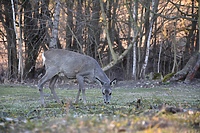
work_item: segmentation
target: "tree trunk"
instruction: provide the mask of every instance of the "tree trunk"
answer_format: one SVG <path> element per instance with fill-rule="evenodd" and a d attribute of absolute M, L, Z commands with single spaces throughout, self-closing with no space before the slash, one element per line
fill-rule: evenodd
<path fill-rule="evenodd" d="M 18 66 L 17 52 L 16 47 L 16 36 L 14 31 L 13 18 L 12 13 L 11 2 L 9 1 L 4 1 L 6 0 L 2 1 L 2 5 L 4 5 L 4 9 L 0 11 L 4 11 L 3 14 L 5 14 L 5 18 L 4 18 L 1 13 L 0 19 L 3 24 L 4 28 L 6 30 L 6 34 L 7 36 L 6 35 L 7 42 L 8 46 L 7 44 L 8 62 L 8 76 L 9 80 L 11 78 L 16 78 L 18 74 L 17 70 Z"/>
<path fill-rule="evenodd" d="M 150 22 L 150 26 L 149 29 L 150 27 L 148 34 L 148 36 L 146 46 L 146 50 L 144 62 L 140 73 L 140 78 L 144 78 L 145 77 L 145 73 L 148 61 L 149 55 L 150 42 L 153 28 L 153 24 L 154 24 L 155 17 L 154 13 L 150 13 L 150 20 L 151 18 Z M 157 0 L 152 0 L 152 8 L 153 12 L 157 13 L 155 12 L 157 12 L 158 4 L 159 1 Z"/>
<path fill-rule="evenodd" d="M 92 1 L 93 6 L 92 7 L 92 11 L 91 15 L 92 17 L 89 27 L 88 25 L 88 42 L 87 46 L 88 54 L 89 55 L 95 58 L 96 58 L 97 54 L 96 55 L 98 45 L 100 44 L 100 29 L 99 25 L 100 11 L 100 4 L 98 0 L 94 0 L 96 1 Z"/>
<path fill-rule="evenodd" d="M 25 61 L 24 74 L 24 78 L 34 78 L 35 74 L 35 67 L 36 61 L 38 54 L 39 49 L 44 37 L 42 36 L 41 35 L 42 32 L 39 30 L 42 30 L 38 28 L 38 24 L 39 25 L 37 20 L 39 15 L 39 8 L 36 8 L 33 12 L 32 7 L 32 6 L 37 7 L 39 6 L 39 3 L 37 2 L 33 5 L 31 5 L 30 1 L 25 1 L 24 5 L 23 3 L 24 11 L 24 32 L 25 50 Z M 41 26 L 40 28 L 42 28 Z"/>
<path fill-rule="evenodd" d="M 52 37 L 50 43 L 49 48 L 58 48 L 57 41 L 58 43 L 58 28 L 60 13 L 60 1 L 58 0 L 56 0 L 56 4 L 54 18 L 52 32 L 52 36 L 51 34 Z"/>
<path fill-rule="evenodd" d="M 175 72 L 175 68 L 177 68 L 177 58 L 176 58 L 177 57 L 177 51 L 176 51 L 177 50 L 177 46 L 176 46 L 177 45 L 177 41 L 176 41 L 176 25 L 177 25 L 177 19 L 176 22 L 174 23 L 174 31 L 172 36 L 172 45 L 173 45 L 173 67 L 172 67 L 172 73 L 174 73 Z M 177 69 L 176 69 L 177 70 Z"/>
<path fill-rule="evenodd" d="M 21 37 L 21 33 L 18 37 L 18 35 L 16 27 L 16 22 L 15 15 L 16 17 L 15 12 L 15 8 L 13 0 L 11 0 L 12 7 L 13 19 L 13 24 L 15 35 L 16 35 L 16 39 L 19 45 L 18 58 L 19 58 L 18 65 L 18 80 L 19 78 L 22 83 L 23 81 L 23 65 L 22 50 L 22 46 Z M 20 20 L 21 16 L 20 18 L 20 14 L 18 11 L 18 15 L 19 21 L 18 20 L 19 24 L 18 22 L 20 29 L 20 34 L 21 32 L 21 24 Z M 17 8 L 16 10 L 18 10 Z"/>
<path fill-rule="evenodd" d="M 68 0 L 66 1 L 67 9 L 67 17 L 66 32 L 66 49 L 72 50 L 73 48 L 72 49 L 73 44 L 72 33 L 71 31 L 73 31 L 73 5 L 74 1 Z"/>
<path fill-rule="evenodd" d="M 200 53 L 197 53 L 195 54 L 191 57 L 187 63 L 183 68 L 183 69 L 177 72 L 171 79 L 171 81 L 185 80 L 184 81 L 185 83 L 189 83 L 195 76 L 195 75 L 199 69 L 200 65 Z"/>
<path fill-rule="evenodd" d="M 133 9 L 133 26 L 134 24 L 133 29 L 134 33 L 133 31 L 134 35 L 133 36 L 135 39 L 135 37 L 137 33 L 138 28 L 137 30 L 138 26 L 137 28 L 138 13 L 138 0 L 135 0 L 135 1 Z M 132 76 L 133 80 L 136 80 L 137 78 L 137 74 L 136 67 L 137 69 L 136 65 L 137 59 L 136 57 L 137 53 L 136 55 L 137 46 L 137 42 L 134 42 L 133 47 L 133 59 L 132 72 Z"/>
<path fill-rule="evenodd" d="M 200 2 L 198 2 L 198 30 L 199 28 L 198 33 L 198 43 L 199 49 L 198 50 L 200 54 Z"/>
<path fill-rule="evenodd" d="M 83 33 L 84 25 L 85 27 L 83 20 L 84 22 L 83 17 L 83 7 L 82 9 L 83 5 L 83 0 L 79 0 L 75 2 L 77 3 L 76 7 L 76 24 L 74 32 L 76 33 L 72 33 L 75 35 L 73 35 L 75 39 L 73 46 L 74 51 L 75 50 L 82 51 L 80 52 L 84 53 L 83 48 L 83 43 L 84 45 L 83 40 L 83 35 L 82 37 Z M 71 31 L 73 32 L 72 29 Z"/>
<path fill-rule="evenodd" d="M 108 40 L 108 44 L 112 57 L 112 58 L 116 65 L 117 60 L 117 56 L 113 48 L 112 42 L 110 36 L 108 28 L 108 23 L 106 17 L 106 15 L 104 9 L 104 5 L 102 4 L 104 4 L 102 0 L 100 0 L 100 4 L 102 13 L 103 23 L 105 27 L 107 42 Z"/>

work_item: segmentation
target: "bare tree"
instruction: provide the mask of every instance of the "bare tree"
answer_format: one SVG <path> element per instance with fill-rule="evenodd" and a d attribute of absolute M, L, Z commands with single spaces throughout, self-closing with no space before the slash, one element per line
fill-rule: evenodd
<path fill-rule="evenodd" d="M 149 32 L 147 42 L 146 50 L 144 64 L 143 62 L 142 68 L 140 74 L 140 78 L 144 78 L 145 74 L 146 67 L 148 62 L 149 54 L 150 43 L 152 32 L 154 22 L 155 18 L 156 17 L 154 13 L 151 12 L 150 15 L 150 20 L 151 18 L 150 23 L 149 29 L 150 27 Z M 156 12 L 158 7 L 159 0 L 152 0 L 152 6 L 153 10 L 152 8 L 153 12 L 157 13 Z"/>
<path fill-rule="evenodd" d="M 132 1 L 128 2 L 129 1 L 126 1 L 126 5 L 128 12 L 130 16 L 131 28 L 132 32 L 133 36 L 132 34 L 133 37 L 130 43 L 133 43 L 133 50 L 132 57 L 133 55 L 132 71 L 132 77 L 135 81 L 137 78 L 137 70 L 136 72 L 137 66 L 136 68 L 137 64 L 136 66 L 137 60 L 137 41 L 134 41 L 134 38 L 137 36 L 138 28 L 137 22 L 138 18 L 138 0 L 136 0 L 136 2 L 135 0 L 133 4 Z M 131 6 L 134 5 L 133 7 Z"/>
<path fill-rule="evenodd" d="M 24 23 L 23 30 L 25 46 L 25 54 L 24 58 L 25 62 L 24 69 L 24 78 L 30 78 L 30 79 L 34 78 L 35 74 L 35 68 L 36 62 L 38 55 L 40 47 L 45 37 L 44 36 L 44 31 L 45 27 L 44 30 L 41 23 L 38 23 L 42 21 L 38 21 L 40 16 L 44 16 L 39 13 L 43 13 L 44 12 L 40 12 L 41 8 L 40 3 L 39 1 L 34 1 L 34 3 L 31 3 L 31 1 L 25 1 L 22 6 L 24 10 Z M 35 10 L 32 10 L 33 9 Z"/>
<path fill-rule="evenodd" d="M 14 30 L 16 37 L 17 42 L 18 40 L 19 47 L 18 56 L 19 60 L 18 69 L 18 80 L 19 78 L 22 83 L 23 81 L 23 64 L 22 49 L 22 43 L 21 39 L 22 41 L 21 37 L 21 35 L 22 37 L 21 32 L 19 33 L 20 35 L 18 36 L 18 33 L 16 28 L 16 24 L 15 21 L 16 23 L 15 15 L 16 17 L 15 13 L 15 9 L 13 0 L 11 0 L 12 9 L 13 15 L 13 22 Z M 18 22 L 20 30 L 19 28 L 20 31 L 21 31 L 21 25 L 20 18 L 20 14 L 18 11 L 18 16 L 19 20 Z"/>
<path fill-rule="evenodd" d="M 7 58 L 8 66 L 8 79 L 12 78 L 16 78 L 18 74 L 18 61 L 17 57 L 16 40 L 16 35 L 14 31 L 13 19 L 12 8 L 11 1 L 0 1 L 1 2 L 0 11 L 1 9 L 0 18 L 2 24 L 3 22 L 3 26 L 5 30 L 5 36 L 7 44 L 7 46 L 5 47 L 7 50 L 7 54 L 8 54 Z"/>

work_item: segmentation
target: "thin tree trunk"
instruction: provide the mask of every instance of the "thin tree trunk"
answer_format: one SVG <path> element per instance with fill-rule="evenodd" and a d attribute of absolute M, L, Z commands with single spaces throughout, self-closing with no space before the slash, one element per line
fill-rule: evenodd
<path fill-rule="evenodd" d="M 144 78 L 145 74 L 145 71 L 148 63 L 149 53 L 150 43 L 153 27 L 154 22 L 155 18 L 155 15 L 152 13 L 150 13 L 150 17 L 151 19 L 150 24 L 150 28 L 147 40 L 146 51 L 145 59 L 140 73 L 140 78 Z M 154 12 L 156 12 L 158 5 L 158 0 L 152 0 L 152 7 Z"/>
<path fill-rule="evenodd" d="M 85 26 L 83 20 L 83 8 L 81 7 L 85 6 L 83 4 L 83 0 L 79 0 L 75 2 L 77 3 L 76 7 L 76 24 L 75 29 L 73 34 L 73 29 L 72 31 L 71 29 L 72 32 L 71 32 L 73 35 L 75 42 L 73 46 L 73 49 L 75 50 L 82 51 L 80 52 L 84 53 L 84 49 L 83 51 L 84 46 L 83 43 L 84 45 L 83 38 L 83 30 Z"/>
<path fill-rule="evenodd" d="M 145 58 L 140 74 L 140 78 L 144 78 L 145 74 L 146 67 L 148 62 L 149 54 L 150 42 L 153 26 L 152 28 L 153 24 L 153 21 L 151 21 L 150 26 L 149 35 L 148 36 L 146 48 Z"/>
<path fill-rule="evenodd" d="M 160 65 L 161 55 L 163 42 L 161 42 L 159 50 L 158 61 L 157 67 L 158 67 L 157 73 L 160 73 Z"/>
<path fill-rule="evenodd" d="M 175 29 L 174 27 L 174 33 L 172 37 L 172 42 L 174 54 L 174 58 L 173 63 L 172 73 L 176 72 L 175 71 L 175 69 L 177 65 L 177 61 L 176 56 L 177 58 L 177 53 L 176 48 L 177 50 L 176 44 L 177 46 L 176 39 L 176 22 L 174 25 Z"/>
<path fill-rule="evenodd" d="M 97 57 L 97 48 L 100 43 L 100 29 L 99 24 L 100 12 L 100 8 L 99 1 L 97 0 L 93 1 L 92 0 L 92 4 L 91 21 L 88 27 L 88 45 L 87 43 L 88 55 L 89 55 L 95 58 Z"/>
<path fill-rule="evenodd" d="M 172 73 L 176 72 L 175 71 L 175 68 L 177 68 L 177 57 L 176 59 L 177 55 L 177 45 L 176 47 L 177 43 L 176 38 L 177 31 L 176 33 L 177 27 L 177 20 L 178 22 L 177 18 L 174 24 L 174 31 L 172 37 L 172 42 L 174 54 L 174 58 L 173 63 Z M 179 15 L 178 10 L 176 14 L 178 16 Z M 179 4 L 181 4 L 180 2 Z"/>
<path fill-rule="evenodd" d="M 132 73 L 132 77 L 135 81 L 137 78 L 136 65 L 137 59 L 136 54 L 137 46 L 137 42 L 134 42 L 133 47 L 133 60 Z M 138 12 L 138 0 L 135 0 L 134 6 L 133 9 L 134 7 L 133 14 L 134 24 L 133 22 L 134 26 L 133 30 L 134 32 L 133 38 L 134 36 L 134 39 L 137 33 L 137 28 L 136 24 L 137 26 Z"/>
<path fill-rule="evenodd" d="M 105 27 L 107 42 L 108 40 L 108 44 L 112 57 L 113 61 L 117 62 L 115 61 L 117 61 L 117 56 L 115 52 L 114 51 L 110 36 L 109 34 L 107 20 L 106 22 L 106 17 L 104 9 L 103 2 L 104 1 L 100 0 L 100 4 L 101 8 L 103 21 Z"/>
<path fill-rule="evenodd" d="M 13 22 L 12 18 L 13 20 L 12 10 L 12 6 L 10 1 L 4 1 L 6 0 L 2 1 L 2 3 L 4 7 L 4 12 L 5 16 L 3 17 L 1 14 L 1 21 L 3 24 L 4 28 L 6 31 L 7 47 L 6 45 L 7 50 L 8 64 L 8 79 L 12 78 L 16 78 L 18 76 L 17 72 L 18 74 L 18 61 L 17 57 L 16 42 L 16 35 L 14 31 L 13 33 L 14 28 L 13 26 Z"/>
<path fill-rule="evenodd" d="M 32 6 L 34 8 L 39 6 L 39 2 L 38 1 L 33 4 L 30 3 L 30 1 L 25 1 L 24 5 L 23 3 L 24 15 L 24 33 L 25 51 L 25 61 L 24 72 L 24 76 L 22 76 L 26 79 L 27 78 L 34 78 L 35 74 L 35 69 L 36 61 L 38 54 L 39 49 L 42 41 L 44 37 L 41 36 L 41 28 L 40 30 L 39 25 L 37 19 L 40 14 L 39 8 L 37 8 L 34 10 L 32 10 Z"/>
<path fill-rule="evenodd" d="M 71 50 L 72 49 L 73 41 L 72 42 L 73 35 L 71 31 L 74 31 L 71 29 L 73 26 L 73 15 L 72 11 L 73 9 L 73 5 L 74 1 L 68 0 L 66 1 L 67 7 L 67 17 L 66 32 L 66 49 L 70 49 Z"/>
<path fill-rule="evenodd" d="M 145 69 L 147 68 L 144 66 L 148 64 L 145 64 L 146 55 L 147 57 L 148 55 L 147 50 L 148 45 L 147 42 L 148 44 L 148 39 L 150 32 L 151 27 L 150 24 L 151 26 L 152 17 L 149 15 L 152 15 L 153 13 L 150 14 L 151 2 L 152 1 L 145 1 L 144 4 L 145 8 L 144 9 L 144 21 L 143 30 L 141 34 L 142 34 L 141 39 L 143 40 L 139 40 L 144 44 L 140 44 L 141 47 L 142 45 L 141 50 L 142 51 L 146 51 L 144 52 L 139 53 L 141 54 L 141 58 L 140 61 L 141 65 L 137 68 L 140 68 L 139 77 L 139 78 L 143 78 L 143 77 L 145 74 Z M 143 36 L 144 33 L 144 38 Z"/>
<path fill-rule="evenodd" d="M 52 32 L 52 36 L 51 34 L 52 37 L 50 43 L 49 48 L 58 48 L 57 42 L 58 36 L 58 28 L 60 13 L 60 1 L 58 0 L 56 0 L 56 4 L 54 18 Z"/>
<path fill-rule="evenodd" d="M 19 78 L 22 83 L 23 81 L 23 64 L 22 49 L 21 35 L 20 33 L 20 37 L 19 39 L 18 34 L 16 29 L 16 25 L 15 21 L 16 23 L 15 14 L 14 4 L 13 0 L 11 0 L 12 7 L 13 17 L 13 24 L 16 37 L 16 39 L 19 45 L 18 58 L 19 58 L 18 67 L 18 80 Z M 19 27 L 21 27 L 20 18 L 20 14 L 18 11 L 19 23 Z M 21 30 L 20 28 L 20 32 L 21 34 Z"/>
<path fill-rule="evenodd" d="M 141 22 L 140 23 L 139 27 L 142 27 L 143 27 L 143 28 L 141 28 L 140 32 L 139 33 L 140 36 L 139 37 L 138 45 L 137 52 L 137 75 L 139 75 L 141 66 L 142 54 L 141 50 L 142 44 L 142 40 L 144 39 L 142 39 L 144 31 L 144 28 L 142 25 L 144 24 Z M 140 20 L 142 20 L 144 16 L 144 12 L 143 14 L 144 10 L 144 7 L 142 7 L 141 13 Z M 138 79 L 138 76 L 137 77 Z"/>
<path fill-rule="evenodd" d="M 134 41 L 135 37 L 137 36 L 138 28 L 137 24 L 138 14 L 138 0 L 136 0 L 134 3 L 133 9 L 133 13 L 131 12 L 131 8 L 128 7 L 128 1 L 126 1 L 126 5 L 130 16 L 131 26 L 131 28 L 133 32 L 133 38 L 131 43 L 133 43 L 133 51 L 132 55 L 133 53 L 133 57 L 132 72 L 132 77 L 135 81 L 137 78 L 137 74 L 136 70 L 137 66 L 136 65 L 137 59 L 136 54 L 137 56 L 136 52 L 137 48 L 137 41 Z M 132 4 L 131 2 L 130 6 Z"/>
<path fill-rule="evenodd" d="M 49 9 L 48 11 L 49 0 L 42 0 L 41 13 L 41 19 L 39 20 L 40 26 L 40 37 L 43 39 L 39 39 L 42 41 L 40 42 L 44 42 L 42 46 L 42 47 L 44 51 L 48 50 L 48 47 L 50 42 L 49 39 L 50 41 L 50 36 L 48 32 L 47 23 L 48 19 L 49 21 L 50 16 Z"/>
<path fill-rule="evenodd" d="M 200 2 L 198 2 L 198 29 L 199 33 L 198 31 L 199 34 L 198 39 L 199 39 L 198 44 L 199 42 L 199 48 L 198 52 L 200 53 Z"/>

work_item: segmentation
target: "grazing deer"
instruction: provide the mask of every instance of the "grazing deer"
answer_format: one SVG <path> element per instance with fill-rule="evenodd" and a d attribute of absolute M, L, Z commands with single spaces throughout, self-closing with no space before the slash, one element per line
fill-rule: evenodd
<path fill-rule="evenodd" d="M 59 75 L 64 75 L 66 78 L 71 79 L 77 79 L 79 86 L 79 88 L 75 102 L 77 103 L 79 99 L 80 92 L 82 91 L 82 94 L 83 102 L 86 103 L 85 90 L 84 85 L 84 81 L 87 80 L 92 81 L 90 82 L 98 81 L 101 83 L 102 87 L 102 91 L 104 102 L 106 104 L 110 102 L 112 92 L 111 87 L 115 82 L 116 84 L 116 80 L 110 81 L 110 80 L 106 75 L 99 65 L 96 60 L 89 56 L 74 52 L 66 50 L 60 49 L 51 49 L 43 53 L 43 61 L 45 66 L 46 72 L 44 76 L 40 79 L 38 83 L 38 87 L 40 92 L 41 104 L 45 106 L 44 99 L 43 89 L 43 85 L 48 81 L 50 80 L 49 87 L 53 96 L 58 103 L 60 103 L 60 101 L 58 97 L 55 92 L 54 87 L 55 84 L 57 79 L 58 79 Z"/>

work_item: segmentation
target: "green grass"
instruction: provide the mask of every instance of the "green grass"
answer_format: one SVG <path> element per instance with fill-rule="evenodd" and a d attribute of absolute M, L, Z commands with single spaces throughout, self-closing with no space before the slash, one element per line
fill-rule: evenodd
<path fill-rule="evenodd" d="M 77 104 L 73 104 L 78 90 L 76 89 L 56 89 L 58 96 L 63 102 L 61 105 L 54 102 L 49 89 L 44 89 L 45 95 L 45 101 L 47 104 L 46 108 L 40 106 L 39 93 L 38 89 L 24 86 L 12 86 L 0 85 L 0 132 L 23 132 L 27 131 L 38 132 L 108 132 L 162 132 L 182 132 L 184 131 L 195 132 L 199 130 L 200 118 L 200 113 L 194 109 L 200 108 L 200 101 L 199 88 L 193 88 L 188 91 L 187 89 L 163 88 L 126 88 L 118 87 L 113 89 L 111 104 L 107 105 L 103 104 L 102 94 L 100 89 L 87 89 L 86 92 L 87 103 L 85 106 L 81 101 Z M 151 107 L 157 107 L 162 104 L 166 104 L 170 106 L 184 108 L 186 112 L 174 114 L 165 112 L 156 108 L 151 110 Z M 195 110 L 191 113 L 187 111 L 190 108 Z M 139 98 L 141 101 L 140 105 L 137 103 Z"/>

